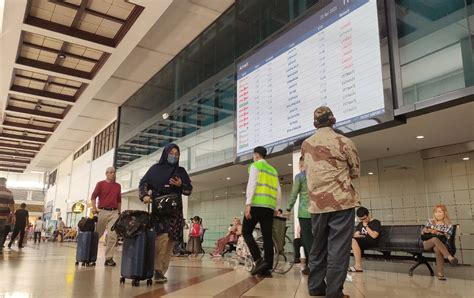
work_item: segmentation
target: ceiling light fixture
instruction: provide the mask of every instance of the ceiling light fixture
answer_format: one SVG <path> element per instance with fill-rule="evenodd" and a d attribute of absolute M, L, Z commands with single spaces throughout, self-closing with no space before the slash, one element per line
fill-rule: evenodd
<path fill-rule="evenodd" d="M 290 163 L 289 162 L 288 166 L 291 167 L 294 165 Z"/>
<path fill-rule="evenodd" d="M 231 177 L 227 177 L 226 180 L 231 180 Z"/>
<path fill-rule="evenodd" d="M 465 157 L 461 160 L 465 161 L 469 161 L 471 159 L 469 157 Z"/>
<path fill-rule="evenodd" d="M 165 120 L 169 118 L 169 114 L 167 113 L 163 113 L 162 118 Z"/>
<path fill-rule="evenodd" d="M 420 135 L 415 137 L 418 139 L 422 139 L 425 137 L 421 135 Z"/>
<path fill-rule="evenodd" d="M 63 53 L 61 51 L 58 55 L 58 58 L 63 59 L 67 58 L 65 57 L 67 56 Z"/>
<path fill-rule="evenodd" d="M 368 172 L 368 175 L 373 175 L 375 173 L 371 172 Z"/>

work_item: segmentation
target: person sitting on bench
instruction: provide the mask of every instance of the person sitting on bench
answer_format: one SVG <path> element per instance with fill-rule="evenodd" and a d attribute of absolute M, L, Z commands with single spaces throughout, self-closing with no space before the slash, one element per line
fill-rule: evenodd
<path fill-rule="evenodd" d="M 447 244 L 453 233 L 453 227 L 450 222 L 447 207 L 442 204 L 438 204 L 433 209 L 433 218 L 428 221 L 422 231 L 421 239 L 423 240 L 423 248 L 427 251 L 434 251 L 436 258 L 436 267 L 437 275 L 439 280 L 446 280 L 444 273 L 444 259 L 447 259 L 452 266 L 456 266 L 458 262 L 457 258 L 452 256 L 448 248 Z"/>
<path fill-rule="evenodd" d="M 355 261 L 355 265 L 350 267 L 348 271 L 351 272 L 363 272 L 361 264 L 362 252 L 367 249 L 377 246 L 378 238 L 380 234 L 381 228 L 381 223 L 379 220 L 371 218 L 370 214 L 368 209 L 364 207 L 357 208 L 356 214 L 360 221 L 357 227 L 352 240 L 352 251 L 354 255 Z"/>
<path fill-rule="evenodd" d="M 231 225 L 227 234 L 216 242 L 216 246 L 214 250 L 211 254 L 211 256 L 216 257 L 221 257 L 225 247 L 228 243 L 236 244 L 240 235 L 242 234 L 242 225 L 240 219 L 234 217 L 233 221 L 232 225 Z"/>

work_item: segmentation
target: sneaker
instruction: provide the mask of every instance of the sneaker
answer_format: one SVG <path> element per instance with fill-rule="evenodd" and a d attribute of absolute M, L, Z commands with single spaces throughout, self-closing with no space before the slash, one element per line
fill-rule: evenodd
<path fill-rule="evenodd" d="M 271 270 L 267 270 L 265 271 L 260 273 L 257 275 L 263 278 L 271 278 L 273 277 L 272 274 Z"/>
<path fill-rule="evenodd" d="M 156 283 L 164 283 L 168 281 L 168 280 L 161 272 L 157 271 L 155 271 L 154 279 Z"/>
<path fill-rule="evenodd" d="M 109 259 L 107 259 L 104 264 L 106 266 L 116 266 L 116 265 L 115 261 L 111 258 Z"/>
<path fill-rule="evenodd" d="M 24 248 L 23 244 L 22 246 L 19 246 L 20 249 Z"/>
<path fill-rule="evenodd" d="M 254 268 L 251 272 L 251 275 L 255 275 L 266 271 L 270 268 L 272 268 L 262 259 L 264 258 L 260 258 L 255 264 Z"/>

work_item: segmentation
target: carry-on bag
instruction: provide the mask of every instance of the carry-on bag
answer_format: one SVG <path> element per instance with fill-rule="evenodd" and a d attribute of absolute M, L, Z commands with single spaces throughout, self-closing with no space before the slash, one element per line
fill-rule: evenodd
<path fill-rule="evenodd" d="M 75 265 L 78 266 L 81 262 L 83 266 L 95 266 L 97 258 L 98 246 L 99 240 L 99 236 L 97 232 L 87 231 L 89 232 L 79 232 L 78 235 L 77 240 L 76 261 Z"/>

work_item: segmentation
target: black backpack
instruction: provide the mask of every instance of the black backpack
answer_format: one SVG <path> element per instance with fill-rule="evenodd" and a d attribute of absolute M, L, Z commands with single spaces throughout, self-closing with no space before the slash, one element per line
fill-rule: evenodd
<path fill-rule="evenodd" d="M 116 232 L 118 236 L 126 238 L 133 238 L 147 230 L 151 229 L 152 226 L 151 217 L 149 213 L 145 211 L 137 210 L 127 210 L 122 212 L 117 220 L 112 227 L 111 230 Z"/>
<path fill-rule="evenodd" d="M 88 231 L 92 232 L 95 231 L 95 223 L 97 222 L 97 218 L 95 215 L 92 219 L 83 217 L 78 223 L 78 227 L 79 231 L 84 232 L 88 232 Z"/>

